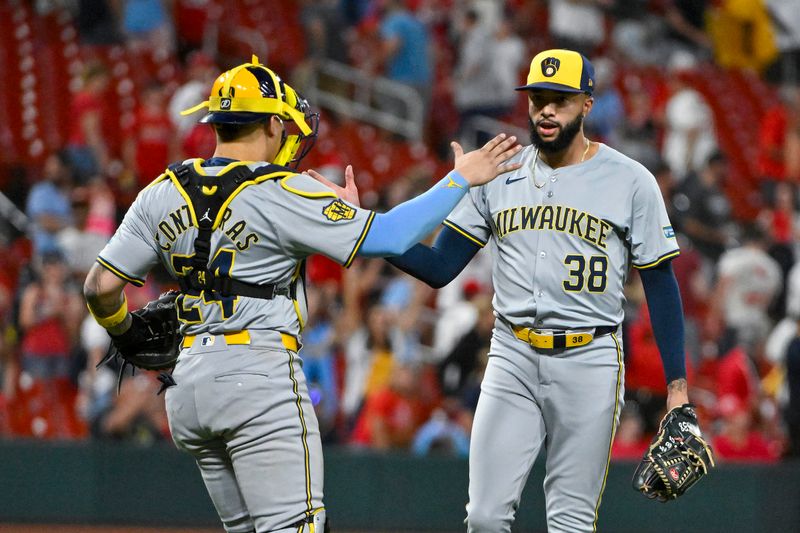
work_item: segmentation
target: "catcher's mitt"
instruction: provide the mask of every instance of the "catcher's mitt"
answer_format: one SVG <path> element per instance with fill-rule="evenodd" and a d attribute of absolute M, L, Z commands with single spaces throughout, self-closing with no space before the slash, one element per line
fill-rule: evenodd
<path fill-rule="evenodd" d="M 181 336 L 179 332 L 180 324 L 177 315 L 175 301 L 180 292 L 170 291 L 162 294 L 159 298 L 148 303 L 145 307 L 132 312 L 132 320 L 131 327 L 120 335 L 111 335 L 112 342 L 108 352 L 98 366 L 99 366 L 119 356 L 123 361 L 120 377 L 128 365 L 147 370 L 164 370 L 174 366 L 180 351 Z"/>
<path fill-rule="evenodd" d="M 678 498 L 692 486 L 714 466 L 712 450 L 702 437 L 693 405 L 685 404 L 669 411 L 662 420 L 658 432 L 633 475 L 633 487 L 649 498 L 664 502 Z"/>

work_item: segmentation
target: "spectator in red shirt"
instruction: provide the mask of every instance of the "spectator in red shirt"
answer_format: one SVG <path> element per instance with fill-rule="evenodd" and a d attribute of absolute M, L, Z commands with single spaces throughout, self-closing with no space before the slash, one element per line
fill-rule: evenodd
<path fill-rule="evenodd" d="M 664 386 L 666 382 L 659 350 L 656 343 L 649 316 L 649 310 L 644 300 L 635 319 L 628 324 L 626 332 L 628 347 L 625 352 L 625 380 L 626 398 L 633 398 L 638 405 L 645 422 L 645 431 L 653 431 L 658 424 L 663 413 L 663 407 L 666 400 L 664 393 Z M 686 358 L 687 376 L 691 381 L 693 377 L 692 360 Z"/>
<path fill-rule="evenodd" d="M 644 433 L 644 420 L 639 410 L 638 405 L 634 402 L 626 402 L 626 403 L 620 415 L 620 419 L 615 438 L 611 449 L 612 458 L 616 460 L 640 460 L 649 446 L 649 440 Z"/>
<path fill-rule="evenodd" d="M 103 131 L 103 118 L 106 114 L 105 93 L 110 80 L 110 76 L 105 66 L 100 63 L 93 63 L 88 65 L 83 77 L 83 86 L 73 97 L 70 107 L 71 126 L 67 142 L 67 151 L 69 155 L 71 164 L 76 171 L 78 182 L 84 182 L 95 174 L 102 171 L 109 165 L 109 152 Z"/>
<path fill-rule="evenodd" d="M 394 366 L 389 385 L 378 389 L 367 396 L 365 405 L 356 423 L 352 438 L 353 443 L 377 449 L 408 449 L 417 430 L 430 414 L 419 398 L 419 373 L 416 368 L 399 364 Z"/>
<path fill-rule="evenodd" d="M 682 253 L 672 261 L 673 267 L 680 291 L 685 320 L 686 340 L 686 349 L 688 358 L 695 366 L 700 363 L 701 355 L 700 350 L 702 333 L 701 328 L 704 322 L 708 306 L 707 301 L 710 294 L 711 288 L 707 273 L 703 269 L 703 260 L 700 254 L 683 234 L 678 234 L 677 238 Z"/>
<path fill-rule="evenodd" d="M 754 408 L 757 404 L 759 389 L 759 382 L 756 367 L 741 345 L 736 345 L 724 354 L 716 366 L 716 398 L 732 397 L 738 400 L 741 404 Z M 736 335 L 733 331 L 727 330 L 722 336 Z"/>
<path fill-rule="evenodd" d="M 68 269 L 60 252 L 50 252 L 37 258 L 38 265 L 37 280 L 32 282 L 23 290 L 20 307 L 19 326 L 24 331 L 21 342 L 21 373 L 19 381 L 19 397 L 15 399 L 13 410 L 27 413 L 26 427 L 16 429 L 24 435 L 64 438 L 84 434 L 86 430 L 77 418 L 74 405 L 78 389 L 70 379 L 72 345 L 77 338 L 79 324 L 85 311 L 77 287 L 71 286 L 68 280 Z"/>
<path fill-rule="evenodd" d="M 763 198 L 768 205 L 772 206 L 775 199 L 775 185 L 797 176 L 788 176 L 787 160 L 788 136 L 790 129 L 796 127 L 796 119 L 791 118 L 800 111 L 800 91 L 797 87 L 787 86 L 780 89 L 781 100 L 765 112 L 759 126 L 758 149 L 758 171 L 761 177 Z"/>
<path fill-rule="evenodd" d="M 770 244 L 767 252 L 780 265 L 783 283 L 782 287 L 776 300 L 770 308 L 770 312 L 773 318 L 785 317 L 786 305 L 786 295 L 789 273 L 796 262 L 795 251 L 795 240 L 799 235 L 800 221 L 795 207 L 796 203 L 794 185 L 786 181 L 774 183 L 774 198 L 770 208 L 764 209 L 759 215 L 759 220 L 768 232 Z"/>
<path fill-rule="evenodd" d="M 626 353 L 625 370 L 625 380 L 626 390 L 631 392 L 644 391 L 648 394 L 663 395 L 665 379 L 659 352 L 650 323 L 649 312 L 646 302 L 642 302 L 636 320 L 630 323 L 627 333 L 630 345 L 630 351 Z"/>
<path fill-rule="evenodd" d="M 175 159 L 175 129 L 166 111 L 166 97 L 163 85 L 156 83 L 151 83 L 143 90 L 141 106 L 137 109 L 135 120 L 126 131 L 124 148 L 125 162 L 128 167 L 134 170 L 139 188 L 146 185 L 162 173 L 169 163 Z"/>
<path fill-rule="evenodd" d="M 719 397 L 719 411 L 722 416 L 722 431 L 712 439 L 712 447 L 717 458 L 722 461 L 741 462 L 775 462 L 779 456 L 779 447 L 771 443 L 758 431 L 752 427 L 751 409 L 734 394 Z"/>
<path fill-rule="evenodd" d="M 50 252 L 39 257 L 38 279 L 23 289 L 20 306 L 19 325 L 24 332 L 21 340 L 22 368 L 35 379 L 63 378 L 69 374 L 69 359 L 72 341 L 76 339 L 79 325 L 82 318 L 83 309 L 77 288 L 70 286 L 68 282 L 69 270 L 60 252 Z"/>

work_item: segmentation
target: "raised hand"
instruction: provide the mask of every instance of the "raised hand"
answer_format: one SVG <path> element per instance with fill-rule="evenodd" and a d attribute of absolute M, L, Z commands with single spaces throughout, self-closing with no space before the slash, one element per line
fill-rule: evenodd
<path fill-rule="evenodd" d="M 515 170 L 521 167 L 521 163 L 504 163 L 522 149 L 521 145 L 517 144 L 515 136 L 507 137 L 501 133 L 478 149 L 465 153 L 459 143 L 452 141 L 451 146 L 455 155 L 455 169 L 473 186 L 485 184 L 501 174 Z"/>
<path fill-rule="evenodd" d="M 311 168 L 306 173 L 315 179 L 333 190 L 337 195 L 340 198 L 355 206 L 360 207 L 359 193 L 355 181 L 352 165 L 347 165 L 344 175 L 345 177 L 345 187 L 342 187 L 332 182 Z"/>

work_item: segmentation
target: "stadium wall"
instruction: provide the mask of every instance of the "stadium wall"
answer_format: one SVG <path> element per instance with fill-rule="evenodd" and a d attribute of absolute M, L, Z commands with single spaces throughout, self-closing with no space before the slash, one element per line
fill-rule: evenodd
<path fill-rule="evenodd" d="M 0 443 L 0 522 L 145 525 L 168 526 L 215 526 L 219 524 L 192 459 L 167 445 L 144 448 L 118 444 L 82 443 L 74 444 L 9 441 Z M 779 532 L 800 531 L 800 461 L 767 466 L 727 465 L 719 467 L 682 499 L 665 505 L 647 500 L 629 487 L 633 463 L 613 463 L 610 469 L 597 530 L 608 532 Z M 389 455 L 326 448 L 326 501 L 335 531 L 350 529 L 369 531 L 462 531 L 468 474 L 466 460 L 441 457 L 420 458 L 397 454 Z M 541 495 L 543 464 L 537 463 L 527 484 L 515 530 L 521 532 L 545 531 L 544 504 Z"/>

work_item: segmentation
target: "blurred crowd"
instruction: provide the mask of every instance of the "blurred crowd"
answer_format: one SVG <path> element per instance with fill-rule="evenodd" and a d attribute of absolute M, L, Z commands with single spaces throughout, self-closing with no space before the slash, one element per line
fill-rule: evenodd
<path fill-rule="evenodd" d="M 300 89 L 323 61 L 339 61 L 408 86 L 418 93 L 426 110 L 425 142 L 414 146 L 376 128 L 322 109 L 320 139 L 300 168 L 315 168 L 339 180 L 345 163 L 354 163 L 364 206 L 384 211 L 427 188 L 449 165 L 445 148 L 476 117 L 488 117 L 527 130 L 527 102 L 511 89 L 524 79 L 531 56 L 544 47 L 569 47 L 590 56 L 597 72 L 594 107 L 585 124 L 588 137 L 608 144 L 648 166 L 661 187 L 683 253 L 673 261 L 683 300 L 690 399 L 697 404 L 703 427 L 720 461 L 773 461 L 800 454 L 800 230 L 798 195 L 800 162 L 800 0 L 309 0 L 281 3 L 281 13 L 293 17 L 285 31 L 302 49 L 271 49 L 264 60 Z M 212 131 L 179 111 L 203 100 L 216 74 L 248 57 L 229 57 L 222 35 L 208 39 L 223 4 L 215 0 L 39 0 L 34 16 L 69 13 L 85 58 L 70 90 L 69 121 L 63 145 L 18 169 L 3 191 L 29 218 L 28 232 L 5 228 L 0 257 L 0 372 L 0 435 L 11 437 L 129 440 L 144 443 L 170 439 L 158 380 L 148 372 L 126 375 L 117 391 L 117 367 L 94 367 L 108 350 L 108 336 L 88 315 L 80 294 L 84 277 L 140 188 L 160 174 L 168 163 L 186 157 L 210 157 L 214 142 Z M 482 251 L 452 284 L 436 292 L 378 260 L 358 260 L 346 271 L 324 257 L 311 257 L 307 270 L 310 320 L 303 336 L 304 367 L 325 443 L 364 448 L 467 455 L 471 425 L 494 322 L 489 254 Z M 626 402 L 613 450 L 615 459 L 639 458 L 663 415 L 666 387 L 638 274 L 630 273 L 624 329 Z M 117 47 L 176 67 L 167 84 L 157 76 L 139 86 L 117 143 L 110 143 L 109 95 L 117 75 L 101 49 Z M 706 72 L 744 72 L 765 89 L 752 122 L 743 123 L 733 137 L 720 124 L 739 107 L 743 95 L 710 95 L 703 79 Z M 144 288 L 127 287 L 129 306 L 137 308 L 175 284 L 164 271 L 152 273 Z M 745 167 L 729 139 L 740 139 L 757 156 Z M 414 156 L 399 169 L 390 165 L 393 150 Z M 247 10 L 259 3 L 242 0 L 228 4 Z"/>

